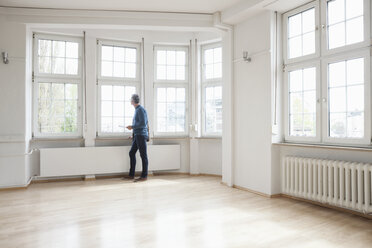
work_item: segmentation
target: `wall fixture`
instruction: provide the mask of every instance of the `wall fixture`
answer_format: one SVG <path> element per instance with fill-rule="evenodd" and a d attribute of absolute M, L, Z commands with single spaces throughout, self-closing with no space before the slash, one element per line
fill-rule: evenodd
<path fill-rule="evenodd" d="M 8 64 L 9 63 L 8 54 L 7 52 L 2 52 L 3 63 L 6 64 Z"/>
<path fill-rule="evenodd" d="M 243 51 L 243 60 L 246 62 L 251 62 L 251 57 L 248 56 L 248 51 Z"/>

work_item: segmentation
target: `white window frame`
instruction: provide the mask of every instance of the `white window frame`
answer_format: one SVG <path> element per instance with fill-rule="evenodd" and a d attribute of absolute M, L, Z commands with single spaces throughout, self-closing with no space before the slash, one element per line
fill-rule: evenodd
<path fill-rule="evenodd" d="M 286 71 L 284 74 L 284 91 L 286 95 L 284 98 L 284 113 L 286 117 L 284 122 L 285 130 L 285 140 L 297 142 L 301 141 L 307 143 L 321 142 L 321 117 L 320 110 L 321 112 L 320 97 L 321 90 L 320 81 L 320 62 L 316 61 L 310 61 L 310 62 L 292 65 L 286 67 Z M 289 73 L 292 71 L 309 68 L 313 68 L 311 67 L 315 67 L 316 71 L 316 133 L 315 137 L 299 136 L 290 136 L 290 123 L 289 116 L 290 112 L 289 95 Z"/>
<path fill-rule="evenodd" d="M 371 144 L 371 103 L 370 70 L 370 54 L 369 49 L 365 49 L 357 52 L 350 52 L 345 54 L 341 54 L 337 56 L 333 56 L 322 61 L 323 77 L 322 92 L 324 92 L 322 99 L 322 130 L 324 130 L 323 137 L 323 143 L 342 144 L 356 144 L 367 145 Z M 328 78 L 328 64 L 342 61 L 347 60 L 357 59 L 358 58 L 364 58 L 364 137 L 359 139 L 353 138 L 334 138 L 329 136 L 329 130 L 328 126 L 329 122 L 329 113 L 328 115 L 329 107 Z"/>
<path fill-rule="evenodd" d="M 130 42 L 120 41 L 115 41 L 100 39 L 97 40 L 97 103 L 97 123 L 96 137 L 129 137 L 132 135 L 131 132 L 102 132 L 101 127 L 101 86 L 105 85 L 122 86 L 132 86 L 136 88 L 136 94 L 140 95 L 141 89 L 141 62 L 142 64 L 141 55 L 141 43 Z M 135 48 L 137 52 L 136 55 L 136 78 L 118 77 L 111 77 L 101 76 L 102 49 L 102 45 L 112 46 L 116 46 L 128 48 Z"/>
<path fill-rule="evenodd" d="M 82 137 L 82 79 L 83 63 L 82 59 L 83 55 L 83 42 L 82 38 L 69 36 L 33 33 L 33 48 L 33 94 L 33 137 L 36 138 L 67 138 L 65 137 L 74 138 L 74 137 L 78 138 Z M 69 83 L 78 85 L 77 116 L 77 131 L 69 133 L 58 133 L 54 134 L 50 133 L 40 133 L 38 127 L 38 113 L 39 83 Z M 42 39 L 64 41 L 71 42 L 75 42 L 79 44 L 78 59 L 78 74 L 76 75 L 39 73 L 38 52 L 38 46 L 39 40 L 44 40 Z"/>
<path fill-rule="evenodd" d="M 294 63 L 309 60 L 314 58 L 318 58 L 320 55 L 320 44 L 319 29 L 320 31 L 319 24 L 319 3 L 318 1 L 314 1 L 304 5 L 298 8 L 285 13 L 283 16 L 283 55 L 285 64 Z M 314 7 L 315 13 L 315 52 L 316 53 L 307 55 L 294 58 L 288 58 L 288 18 L 295 15 L 310 9 Z"/>
<path fill-rule="evenodd" d="M 221 86 L 223 91 L 223 86 L 222 82 L 223 76 L 222 74 L 220 78 L 206 79 L 205 74 L 205 55 L 204 57 L 205 50 L 213 49 L 216 48 L 221 47 L 223 55 L 223 51 L 221 42 L 216 42 L 214 43 L 206 44 L 201 46 L 201 66 L 200 64 L 201 72 L 201 106 L 202 104 L 201 113 L 201 136 L 204 137 L 217 138 L 221 138 L 222 136 L 222 131 L 220 132 L 206 132 L 206 121 L 205 116 L 206 110 L 206 106 L 205 102 L 206 102 L 205 96 L 207 87 L 212 87 Z M 222 68 L 223 66 L 223 60 L 222 62 Z"/>
<path fill-rule="evenodd" d="M 154 106 L 154 132 L 153 130 L 154 137 L 187 137 L 189 133 L 189 85 L 190 63 L 189 65 L 190 57 L 189 51 L 190 51 L 189 46 L 181 45 L 154 45 Z M 157 110 L 157 88 L 185 88 L 185 132 L 159 132 L 157 126 L 157 117 L 158 119 Z M 168 50 L 185 51 L 186 54 L 185 59 L 185 80 L 157 80 L 157 50 Z"/>
<path fill-rule="evenodd" d="M 328 30 L 327 25 L 328 27 L 327 19 L 328 21 L 327 14 L 327 5 L 328 1 L 327 0 L 323 0 L 322 2 L 321 0 L 321 7 L 322 33 L 321 37 L 322 49 L 322 55 L 328 55 L 335 54 L 348 51 L 359 48 L 362 48 L 370 45 L 370 20 L 371 22 L 370 15 L 370 0 L 364 0 L 363 4 L 364 10 L 364 41 L 358 43 L 347 45 L 341 47 L 330 49 L 328 49 Z"/>

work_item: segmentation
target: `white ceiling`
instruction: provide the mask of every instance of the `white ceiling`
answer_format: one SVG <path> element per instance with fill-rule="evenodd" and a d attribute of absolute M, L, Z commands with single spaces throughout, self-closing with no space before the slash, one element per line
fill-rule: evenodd
<path fill-rule="evenodd" d="M 0 0 L 0 6 L 22 7 L 45 8 L 67 9 L 112 10 L 121 10 L 144 11 L 176 12 L 197 13 L 212 13 L 223 10 L 232 6 L 241 0 Z"/>

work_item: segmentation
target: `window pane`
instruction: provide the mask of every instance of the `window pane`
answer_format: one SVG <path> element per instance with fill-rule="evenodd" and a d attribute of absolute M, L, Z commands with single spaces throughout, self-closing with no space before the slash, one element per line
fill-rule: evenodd
<path fill-rule="evenodd" d="M 65 47 L 66 49 L 65 45 L 65 42 L 63 41 L 53 41 L 53 51 L 52 56 L 55 57 L 64 57 L 66 56 Z"/>
<path fill-rule="evenodd" d="M 124 48 L 122 47 L 114 47 L 113 50 L 114 48 L 113 52 L 114 56 L 114 61 L 120 62 L 124 62 Z"/>
<path fill-rule="evenodd" d="M 343 61 L 341 62 L 329 64 L 329 87 L 333 87 L 344 86 L 346 82 L 345 81 L 346 77 L 345 76 L 345 62 Z"/>
<path fill-rule="evenodd" d="M 113 112 L 112 114 L 112 102 L 110 101 L 102 101 L 101 108 L 101 115 L 104 116 L 108 116 L 106 117 L 112 116 Z"/>
<path fill-rule="evenodd" d="M 289 41 L 289 58 L 293 58 L 300 57 L 302 54 L 302 38 L 301 36 L 297 36 L 293 38 L 290 38 Z"/>
<path fill-rule="evenodd" d="M 125 102 L 125 111 L 124 115 L 127 117 L 129 117 L 133 118 L 134 114 L 134 106 L 132 106 L 130 102 Z"/>
<path fill-rule="evenodd" d="M 77 75 L 78 73 L 78 59 L 66 59 L 66 74 L 73 75 Z"/>
<path fill-rule="evenodd" d="M 294 115 L 290 115 L 290 135 L 293 136 L 302 136 L 303 134 L 303 115 L 301 114 L 298 114 Z"/>
<path fill-rule="evenodd" d="M 329 132 L 331 137 L 341 138 L 346 137 L 346 114 L 344 113 L 331 113 L 330 116 L 330 130 Z"/>
<path fill-rule="evenodd" d="M 65 87 L 66 99 L 77 100 L 78 98 L 78 86 L 75 84 L 66 84 Z"/>
<path fill-rule="evenodd" d="M 348 112 L 363 112 L 364 110 L 364 88 L 365 87 L 362 85 L 357 86 L 347 87 L 347 108 Z"/>
<path fill-rule="evenodd" d="M 328 23 L 329 25 L 343 21 L 344 21 L 345 17 L 345 7 L 344 0 L 334 0 L 332 1 L 328 1 Z"/>
<path fill-rule="evenodd" d="M 302 96 L 303 98 L 303 93 L 291 93 L 290 96 L 290 112 L 291 114 L 298 113 L 302 113 L 303 109 L 303 101 Z"/>
<path fill-rule="evenodd" d="M 346 92 L 344 87 L 339 87 L 341 88 L 331 88 L 329 89 L 330 105 L 329 103 L 330 111 L 331 113 L 338 112 L 346 112 L 346 100 L 345 102 L 346 96 Z"/>
<path fill-rule="evenodd" d="M 76 60 L 79 56 L 78 51 L 78 43 L 74 42 L 66 42 L 66 57 L 69 58 L 76 58 Z"/>
<path fill-rule="evenodd" d="M 212 77 L 217 78 L 221 78 L 222 76 L 222 63 L 217 63 L 215 64 L 214 65 L 214 69 L 213 67 L 214 76 Z"/>
<path fill-rule="evenodd" d="M 166 66 L 158 65 L 157 68 L 157 79 L 161 79 L 160 80 L 166 79 Z"/>
<path fill-rule="evenodd" d="M 205 66 L 205 75 L 206 79 L 210 79 L 213 78 L 213 64 L 208 64 L 206 65 Z"/>
<path fill-rule="evenodd" d="M 302 33 L 305 33 L 316 30 L 315 29 L 315 9 L 313 8 L 309 10 L 302 13 Z"/>
<path fill-rule="evenodd" d="M 358 16 L 362 16 L 363 14 L 363 0 L 346 0 L 346 19 L 350 19 Z"/>
<path fill-rule="evenodd" d="M 113 132 L 124 132 L 124 118 L 113 118 Z"/>
<path fill-rule="evenodd" d="M 359 84 L 363 84 L 364 82 L 364 59 L 362 58 L 358 59 L 348 60 L 347 63 L 347 83 L 348 85 Z"/>
<path fill-rule="evenodd" d="M 307 55 L 315 53 L 315 32 L 310 32 L 312 33 L 308 33 L 303 36 L 303 47 L 302 56 Z"/>
<path fill-rule="evenodd" d="M 158 88 L 157 91 L 157 101 L 160 102 L 166 102 L 166 88 Z"/>
<path fill-rule="evenodd" d="M 38 95 L 39 99 L 45 99 L 50 97 L 50 93 L 51 89 L 50 91 L 51 84 L 49 83 L 41 83 L 37 84 L 39 85 L 39 91 Z"/>
<path fill-rule="evenodd" d="M 303 95 L 304 99 L 304 107 L 303 112 L 306 113 L 312 114 L 316 113 L 316 92 L 314 91 L 308 91 L 303 93 L 305 94 Z"/>
<path fill-rule="evenodd" d="M 64 84 L 58 83 L 53 83 L 52 86 L 52 98 L 55 100 L 64 100 L 65 97 L 64 92 Z"/>
<path fill-rule="evenodd" d="M 213 62 L 213 49 L 207 49 L 206 51 L 205 49 L 204 55 L 205 53 L 204 59 L 204 63 L 207 64 L 212 64 Z"/>
<path fill-rule="evenodd" d="M 179 80 L 185 80 L 185 67 L 183 66 L 176 66 L 176 79 Z"/>
<path fill-rule="evenodd" d="M 157 131 L 160 132 L 166 132 L 167 130 L 166 118 L 162 118 L 158 117 L 157 120 Z"/>
<path fill-rule="evenodd" d="M 291 71 L 289 74 L 289 78 L 290 92 L 295 92 L 302 91 L 302 70 L 297 70 L 295 71 Z"/>
<path fill-rule="evenodd" d="M 209 101 L 214 99 L 214 91 L 213 87 L 207 87 L 206 90 L 206 101 Z"/>
<path fill-rule="evenodd" d="M 125 63 L 125 77 L 131 78 L 135 78 L 136 76 L 136 64 L 134 63 Z"/>
<path fill-rule="evenodd" d="M 49 57 L 39 57 L 39 72 L 42 73 L 51 73 L 51 58 Z"/>
<path fill-rule="evenodd" d="M 314 114 L 304 114 L 303 117 L 303 135 L 306 136 L 316 136 L 316 115 Z"/>
<path fill-rule="evenodd" d="M 124 63 L 119 62 L 115 62 L 113 63 L 114 65 L 114 71 L 113 76 L 116 77 L 124 77 Z"/>
<path fill-rule="evenodd" d="M 113 116 L 118 117 L 124 117 L 124 102 L 113 102 Z"/>
<path fill-rule="evenodd" d="M 176 90 L 175 88 L 167 88 L 167 102 L 175 102 L 176 96 L 175 98 Z"/>
<path fill-rule="evenodd" d="M 177 88 L 176 93 L 177 96 L 176 99 L 177 102 L 185 102 L 185 88 Z"/>
<path fill-rule="evenodd" d="M 125 100 L 124 93 L 124 86 L 113 86 L 113 100 L 118 101 L 123 101 Z"/>
<path fill-rule="evenodd" d="M 53 58 L 52 63 L 52 72 L 55 74 L 64 74 L 65 72 L 65 58 Z"/>
<path fill-rule="evenodd" d="M 101 99 L 104 100 L 112 100 L 112 86 L 110 85 L 103 85 L 105 86 L 101 86 Z"/>
<path fill-rule="evenodd" d="M 113 62 L 102 61 L 101 74 L 103 76 L 112 77 L 113 75 Z"/>
<path fill-rule="evenodd" d="M 137 50 L 133 48 L 126 48 L 125 52 L 125 56 L 126 62 L 135 63 L 137 62 L 137 60 L 136 56 Z"/>
<path fill-rule="evenodd" d="M 113 61 L 113 47 L 111 46 L 104 46 L 103 44 L 102 49 L 102 60 L 111 61 Z"/>
<path fill-rule="evenodd" d="M 125 89 L 125 99 L 126 101 L 130 101 L 131 100 L 131 96 L 136 93 L 136 88 L 132 86 L 126 86 Z"/>
<path fill-rule="evenodd" d="M 113 130 L 113 119 L 110 117 L 102 117 L 101 120 L 101 131 L 104 132 L 112 132 Z"/>
<path fill-rule="evenodd" d="M 364 40 L 364 31 L 363 16 L 358 18 L 350 20 L 346 22 L 346 43 L 347 45 L 356 43 L 361 42 Z"/>
<path fill-rule="evenodd" d="M 213 57 L 214 63 L 222 63 L 222 49 L 220 46 L 219 48 L 215 48 L 214 50 L 214 54 Z"/>
<path fill-rule="evenodd" d="M 352 138 L 363 138 L 364 134 L 364 113 L 362 112 L 352 112 L 354 113 L 349 113 L 347 116 L 347 137 Z"/>
<path fill-rule="evenodd" d="M 166 103 L 158 103 L 157 106 L 157 113 L 158 117 L 166 117 Z"/>
<path fill-rule="evenodd" d="M 176 54 L 176 64 L 179 65 L 185 65 L 186 63 L 186 53 L 183 51 L 177 51 Z"/>
<path fill-rule="evenodd" d="M 174 51 L 169 51 L 168 49 L 167 54 L 167 65 L 175 65 L 176 63 L 176 58 L 175 56 L 176 52 Z"/>
<path fill-rule="evenodd" d="M 157 64 L 160 65 L 160 64 L 162 65 L 166 65 L 166 51 L 157 51 Z"/>
<path fill-rule="evenodd" d="M 297 36 L 301 34 L 302 22 L 301 17 L 301 13 L 299 14 L 297 14 L 288 18 L 288 36 L 291 37 Z"/>
<path fill-rule="evenodd" d="M 176 79 L 176 70 L 175 66 L 167 66 L 167 80 L 172 80 Z"/>
<path fill-rule="evenodd" d="M 329 44 L 329 49 L 331 49 L 343 46 L 345 45 L 345 24 L 343 21 L 342 23 L 336 24 L 334 25 L 329 27 L 329 38 L 328 36 Z"/>
<path fill-rule="evenodd" d="M 306 90 L 315 90 L 316 88 L 316 69 L 314 68 L 308 68 L 303 70 L 303 89 Z"/>
<path fill-rule="evenodd" d="M 46 56 L 50 57 L 52 55 L 51 52 L 51 45 L 52 41 L 50 40 L 39 40 L 38 47 L 38 55 L 41 56 Z"/>

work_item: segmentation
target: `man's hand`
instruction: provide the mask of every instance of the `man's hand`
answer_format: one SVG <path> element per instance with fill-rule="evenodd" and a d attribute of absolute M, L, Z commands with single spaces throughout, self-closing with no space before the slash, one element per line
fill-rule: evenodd
<path fill-rule="evenodd" d="M 132 126 L 128 126 L 126 127 L 128 130 L 132 130 Z"/>

